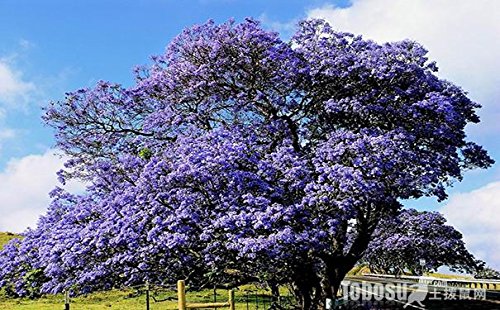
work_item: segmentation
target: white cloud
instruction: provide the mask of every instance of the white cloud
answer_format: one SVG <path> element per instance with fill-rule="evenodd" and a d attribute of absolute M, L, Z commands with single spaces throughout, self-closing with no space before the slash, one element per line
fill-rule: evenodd
<path fill-rule="evenodd" d="M 2 150 L 3 146 L 3 142 L 6 140 L 12 139 L 16 137 L 17 135 L 17 134 L 16 130 L 10 128 L 6 128 L 0 127 L 0 151 Z M 0 121 L 2 121 L 2 112 L 0 108 Z"/>
<path fill-rule="evenodd" d="M 267 14 L 263 13 L 258 18 L 258 19 L 265 27 L 271 29 L 269 30 L 275 31 L 280 33 L 282 37 L 286 38 L 291 37 L 291 36 L 296 29 L 296 27 L 299 21 L 299 19 L 295 19 L 285 22 L 280 22 L 273 19 L 269 18 Z"/>
<path fill-rule="evenodd" d="M 32 83 L 23 80 L 22 72 L 15 70 L 10 62 L 4 59 L 0 59 L 0 104 L 12 106 L 19 105 L 24 105 L 28 101 L 32 94 L 35 90 L 35 85 Z"/>
<path fill-rule="evenodd" d="M 500 95 L 500 62 L 498 58 L 500 54 L 500 25 L 498 12 L 500 12 L 500 1 L 496 0 L 369 0 L 353 0 L 352 5 L 346 8 L 339 8 L 328 5 L 308 11 L 308 18 L 325 18 L 337 29 L 363 35 L 379 42 L 393 41 L 409 38 L 422 43 L 430 52 L 430 57 L 438 62 L 442 76 L 453 81 L 471 93 L 471 97 L 483 104 L 484 108 L 481 113 L 484 123 L 480 126 L 473 126 L 471 133 L 500 133 L 500 108 L 495 102 Z"/>
<path fill-rule="evenodd" d="M 34 43 L 28 40 L 24 39 L 20 39 L 18 42 L 19 45 L 21 49 L 26 50 L 28 50 L 36 46 Z"/>
<path fill-rule="evenodd" d="M 493 182 L 474 191 L 452 195 L 448 203 L 440 210 L 445 216 L 451 224 L 463 233 L 465 241 L 469 249 L 476 255 L 498 270 L 500 270 L 500 224 L 498 214 L 500 211 L 500 182 Z"/>
<path fill-rule="evenodd" d="M 1 128 L 0 131 L 0 142 L 6 139 L 11 139 L 15 137 L 16 135 L 16 131 L 10 128 Z M 1 114 L 0 117 L 1 119 Z"/>
<path fill-rule="evenodd" d="M 13 159 L 8 162 L 4 171 L 0 173 L 0 231 L 22 232 L 29 226 L 34 227 L 39 216 L 44 213 L 47 208 L 50 201 L 48 194 L 58 184 L 56 173 L 63 165 L 64 159 L 53 150 L 49 150 L 43 154 L 35 155 L 31 155 L 17 159 Z M 65 187 L 69 190 L 74 192 L 83 190 L 83 184 L 75 182 L 71 182 Z"/>

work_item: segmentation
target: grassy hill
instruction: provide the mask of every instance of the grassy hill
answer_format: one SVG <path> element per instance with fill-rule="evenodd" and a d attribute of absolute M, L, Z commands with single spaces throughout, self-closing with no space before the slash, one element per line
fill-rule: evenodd
<path fill-rule="evenodd" d="M 17 238 L 22 238 L 21 236 L 13 233 L 7 232 L 0 232 L 0 249 L 2 249 L 4 245 L 12 239 Z"/>

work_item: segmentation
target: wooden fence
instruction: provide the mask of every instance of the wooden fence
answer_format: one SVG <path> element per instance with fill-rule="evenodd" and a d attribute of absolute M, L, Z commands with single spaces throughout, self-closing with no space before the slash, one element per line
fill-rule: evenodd
<path fill-rule="evenodd" d="M 186 301 L 185 286 L 185 281 L 180 279 L 177 283 L 178 303 L 178 309 L 183 310 L 201 308 L 218 308 L 229 307 L 229 310 L 235 310 L 235 306 L 234 291 L 229 289 L 228 293 L 229 297 L 227 302 L 202 303 L 189 303 Z"/>

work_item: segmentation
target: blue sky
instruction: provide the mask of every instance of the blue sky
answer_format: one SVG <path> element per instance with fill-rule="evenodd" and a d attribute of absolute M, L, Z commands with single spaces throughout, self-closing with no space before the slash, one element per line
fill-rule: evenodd
<path fill-rule="evenodd" d="M 500 160 L 500 145 L 498 138 L 500 131 L 499 75 L 500 65 L 500 27 L 497 21 L 500 8 L 500 0 L 472 0 L 438 1 L 426 0 L 280 1 L 197 0 L 193 1 L 147 0 L 141 1 L 107 1 L 1 0 L 0 5 L 0 230 L 20 231 L 29 225 L 33 225 L 48 203 L 47 192 L 56 184 L 54 174 L 63 161 L 54 155 L 52 132 L 40 122 L 41 109 L 48 101 L 62 98 L 65 91 L 90 86 L 101 79 L 130 85 L 132 66 L 148 63 L 151 55 L 162 53 L 169 41 L 185 27 L 211 19 L 221 23 L 232 17 L 238 20 L 251 16 L 262 20 L 265 27 L 280 31 L 284 37 L 289 36 L 298 20 L 309 17 L 320 17 L 329 20 L 336 28 L 361 34 L 381 42 L 411 38 L 423 43 L 441 68 L 441 76 L 457 83 L 470 92 L 470 96 L 484 105 L 480 113 L 483 123 L 467 129 L 470 137 L 484 145 L 495 159 Z M 499 164 L 486 171 L 474 171 L 466 174 L 465 180 L 450 190 L 450 199 L 438 205 L 433 199 L 407 203 L 414 207 L 440 210 L 467 235 L 472 248 L 500 267 L 500 242 L 486 243 L 482 240 L 486 234 L 496 241 L 500 232 L 496 214 L 500 204 L 500 173 Z M 74 183 L 71 187 L 76 190 L 82 186 Z"/>
<path fill-rule="evenodd" d="M 0 167 L 4 166 L 9 159 L 38 151 L 52 145 L 50 131 L 40 126 L 39 118 L 40 112 L 39 107 L 49 100 L 61 98 L 65 91 L 93 85 L 99 78 L 127 84 L 131 83 L 131 70 L 134 65 L 147 63 L 150 55 L 162 53 L 167 43 L 184 28 L 195 23 L 201 23 L 211 18 L 221 23 L 231 17 L 242 20 L 246 16 L 264 17 L 275 22 L 287 22 L 293 19 L 305 16 L 306 9 L 314 7 L 315 1 L 240 1 L 206 0 L 188 2 L 163 0 L 145 1 L 13 1 L 0 1 L 0 58 L 11 58 L 10 63 L 11 68 L 22 73 L 22 80 L 34 83 L 37 89 L 32 92 L 28 109 L 16 109 L 9 107 L 9 117 L 5 118 L 1 126 L 23 131 L 20 139 L 4 139 L 0 162 Z"/>

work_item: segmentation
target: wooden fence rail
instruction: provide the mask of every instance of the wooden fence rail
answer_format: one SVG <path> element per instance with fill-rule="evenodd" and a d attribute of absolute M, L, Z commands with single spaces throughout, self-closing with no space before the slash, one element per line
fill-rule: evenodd
<path fill-rule="evenodd" d="M 229 297 L 227 302 L 202 303 L 187 303 L 186 299 L 185 288 L 185 281 L 180 279 L 177 283 L 178 299 L 178 309 L 183 310 L 201 308 L 218 308 L 229 307 L 229 310 L 235 310 L 235 306 L 234 291 L 229 289 L 228 293 Z"/>

